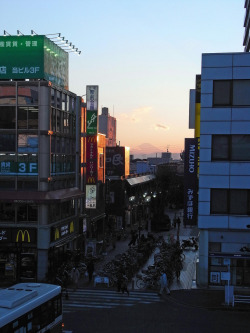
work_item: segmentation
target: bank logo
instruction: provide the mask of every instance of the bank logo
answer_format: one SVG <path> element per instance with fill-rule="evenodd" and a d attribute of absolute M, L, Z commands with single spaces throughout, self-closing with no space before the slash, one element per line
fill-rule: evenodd
<path fill-rule="evenodd" d="M 24 230 L 19 230 L 16 237 L 16 242 L 29 242 L 30 244 L 30 235 L 28 231 L 26 230 L 22 231 Z"/>

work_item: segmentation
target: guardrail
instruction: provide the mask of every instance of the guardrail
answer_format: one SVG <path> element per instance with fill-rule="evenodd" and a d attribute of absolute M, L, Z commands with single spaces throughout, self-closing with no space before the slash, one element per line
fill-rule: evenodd
<path fill-rule="evenodd" d="M 248 295 L 233 295 L 232 307 L 233 306 L 234 308 L 235 303 L 249 303 L 250 305 L 250 296 Z"/>

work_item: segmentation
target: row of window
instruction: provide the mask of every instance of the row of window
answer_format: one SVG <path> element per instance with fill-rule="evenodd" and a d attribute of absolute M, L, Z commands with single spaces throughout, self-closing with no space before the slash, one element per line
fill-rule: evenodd
<path fill-rule="evenodd" d="M 16 85 L 0 85 L 0 105 L 16 105 L 16 101 L 20 105 L 38 105 L 39 99 L 38 86 L 32 86 Z M 64 111 L 74 112 L 75 108 L 75 98 L 55 89 L 51 88 L 51 105 Z"/>
<path fill-rule="evenodd" d="M 250 80 L 213 80 L 213 106 L 218 107 L 228 107 L 232 106 L 235 107 L 246 106 L 250 106 Z"/>
<path fill-rule="evenodd" d="M 213 135 L 212 138 L 212 156 L 211 156 L 213 161 L 219 160 L 230 161 L 250 161 L 250 135 L 246 135 Z"/>
<path fill-rule="evenodd" d="M 211 189 L 210 214 L 217 214 L 230 215 L 228 214 L 237 215 L 250 215 L 250 190 L 246 189 Z"/>
<path fill-rule="evenodd" d="M 62 110 L 57 110 L 53 108 L 51 114 L 51 129 L 55 132 L 57 132 L 74 135 L 75 133 L 75 115 L 68 112 L 60 111 Z M 38 107 L 17 107 L 17 129 L 22 129 L 20 130 L 26 129 L 30 130 L 34 129 L 38 130 L 38 116 L 39 112 Z M 0 129 L 16 129 L 16 106 L 0 106 Z"/>
<path fill-rule="evenodd" d="M 11 203 L 0 203 L 0 222 L 38 222 L 38 205 L 34 204 L 22 204 L 14 205 Z M 63 203 L 53 204 L 49 205 L 49 212 L 48 221 L 51 222 L 59 221 L 59 220 L 75 216 L 75 204 L 74 200 L 70 200 Z"/>

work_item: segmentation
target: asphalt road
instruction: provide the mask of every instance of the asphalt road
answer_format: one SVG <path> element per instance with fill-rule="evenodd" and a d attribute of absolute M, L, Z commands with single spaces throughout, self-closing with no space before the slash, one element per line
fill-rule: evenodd
<path fill-rule="evenodd" d="M 137 303 L 132 306 L 128 306 L 120 305 L 113 308 L 93 308 L 75 309 L 71 312 L 64 314 L 65 331 L 71 331 L 74 333 L 131 333 L 164 333 L 168 332 L 185 333 L 233 333 L 238 332 L 245 333 L 250 331 L 250 320 L 249 311 L 239 311 L 231 309 L 222 308 L 218 309 L 198 305 L 181 298 L 181 293 L 175 294 L 174 292 L 169 296 L 165 295 L 159 302 L 155 302 L 148 304 Z"/>

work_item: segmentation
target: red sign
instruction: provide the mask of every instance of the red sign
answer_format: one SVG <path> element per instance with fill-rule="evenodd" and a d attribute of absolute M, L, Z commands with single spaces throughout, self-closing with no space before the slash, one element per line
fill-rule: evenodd
<path fill-rule="evenodd" d="M 87 159 L 86 164 L 87 164 L 86 169 L 86 183 L 89 184 L 96 184 L 97 180 L 97 136 L 87 136 L 86 145 L 86 155 Z"/>

